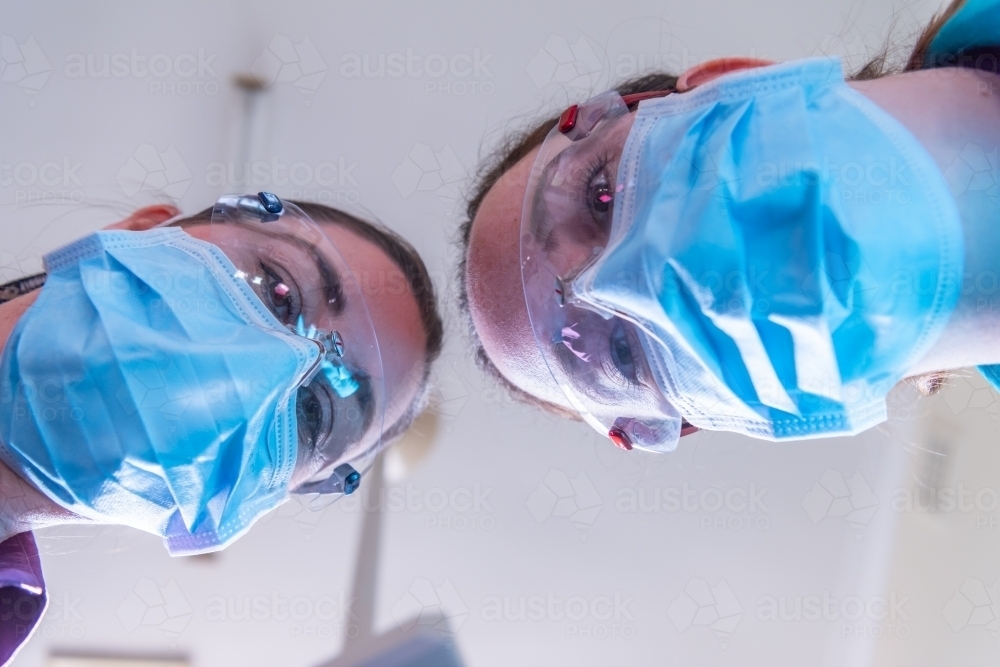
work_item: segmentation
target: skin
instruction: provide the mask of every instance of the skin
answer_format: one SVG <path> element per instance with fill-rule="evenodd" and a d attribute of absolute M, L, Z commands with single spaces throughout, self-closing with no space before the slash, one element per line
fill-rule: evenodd
<path fill-rule="evenodd" d="M 419 309 L 410 291 L 405 289 L 386 289 L 365 294 L 367 308 L 378 336 L 386 391 L 385 424 L 392 424 L 402 416 L 420 388 L 424 365 L 425 336 L 413 334 L 422 331 Z M 18 533 L 54 525 L 90 522 L 54 503 L 0 461 L 0 541 Z M 350 231 L 332 224 L 323 224 L 322 229 L 335 245 L 352 273 L 361 276 L 366 272 L 387 276 L 386 285 L 406 285 L 405 278 L 389 257 L 374 245 Z M 151 229 L 178 215 L 178 209 L 167 204 L 142 208 L 127 218 L 104 228 L 137 231 Z M 35 301 L 39 292 L 34 292 L 0 305 L 0 348 L 5 344 L 18 320 Z M 323 466 L 300 455 L 289 487 L 294 488 L 318 472 Z M 209 227 L 203 225 L 185 229 L 193 237 L 210 240 Z M 354 308 L 360 307 L 361 301 L 354 299 Z M 349 309 L 344 316 L 349 319 L 353 311 Z M 345 332 L 345 342 L 351 340 Z"/>
<path fill-rule="evenodd" d="M 519 245 L 521 211 L 528 177 L 538 150 L 534 150 L 500 178 L 484 199 L 471 228 L 466 275 L 471 317 L 487 354 L 505 377 L 521 389 L 544 400 L 573 410 L 553 381 L 536 346 L 523 297 Z M 942 69 L 908 73 L 849 85 L 893 116 L 919 140 L 942 171 L 946 172 L 967 144 L 982 145 L 987 153 L 1000 145 L 1000 78 L 993 74 L 966 70 Z M 990 226 L 996 215 L 985 216 L 965 198 L 956 197 L 966 241 L 965 288 L 946 329 L 932 349 L 909 370 L 910 375 L 1000 362 L 1000 345 L 996 344 L 1000 325 L 1000 308 L 973 288 L 977 276 L 995 275 L 1000 249 L 1000 235 Z M 682 74 L 679 88 L 700 86 L 728 72 L 768 65 L 761 61 L 731 60 L 705 63 Z"/>

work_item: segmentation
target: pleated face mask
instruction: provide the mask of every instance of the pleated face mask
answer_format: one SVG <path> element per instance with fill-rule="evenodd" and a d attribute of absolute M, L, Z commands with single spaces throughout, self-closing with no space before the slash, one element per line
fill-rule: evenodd
<path fill-rule="evenodd" d="M 805 438 L 856 433 L 885 419 L 885 396 L 939 336 L 958 298 L 964 245 L 957 211 L 937 166 L 904 127 L 844 83 L 839 60 L 814 59 L 727 75 L 691 92 L 634 103 L 611 92 L 566 113 L 541 148 L 529 181 L 522 217 L 522 274 L 528 310 L 537 342 L 556 382 L 583 417 L 621 446 L 661 451 L 673 450 L 685 424 L 772 439 Z"/>
<path fill-rule="evenodd" d="M 324 234 L 298 209 L 264 193 L 259 197 L 224 197 L 214 208 L 207 241 L 195 239 L 179 228 L 96 232 L 45 257 L 48 278 L 37 299 L 17 323 L 0 360 L 0 457 L 58 505 L 95 521 L 125 525 L 163 536 L 171 554 L 197 553 L 221 549 L 247 530 L 255 520 L 294 493 L 329 500 L 354 490 L 380 444 L 383 392 L 380 356 L 368 311 L 345 263 Z M 308 466 L 308 480 L 293 490 L 288 487 L 297 463 Z"/>

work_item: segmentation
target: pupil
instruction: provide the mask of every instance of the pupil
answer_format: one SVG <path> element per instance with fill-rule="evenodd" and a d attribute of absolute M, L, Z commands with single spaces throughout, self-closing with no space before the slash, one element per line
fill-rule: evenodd
<path fill-rule="evenodd" d="M 305 431 L 308 433 L 311 443 L 315 444 L 317 433 L 322 417 L 322 409 L 319 401 L 313 390 L 308 387 L 302 387 L 298 390 L 297 401 L 297 405 L 298 419 L 303 422 L 306 427 Z"/>
<path fill-rule="evenodd" d="M 620 365 L 626 367 L 630 367 L 633 363 L 633 358 L 631 350 L 626 338 L 622 335 L 616 335 L 614 342 L 614 352 Z"/>
<path fill-rule="evenodd" d="M 276 282 L 271 284 L 269 288 L 271 293 L 270 297 L 275 315 L 280 319 L 284 320 L 289 317 L 290 301 L 290 289 L 284 282 Z"/>
<path fill-rule="evenodd" d="M 609 188 L 605 187 L 599 187 L 595 193 L 594 204 L 594 208 L 599 212 L 607 212 L 611 203 L 613 200 L 613 196 Z"/>

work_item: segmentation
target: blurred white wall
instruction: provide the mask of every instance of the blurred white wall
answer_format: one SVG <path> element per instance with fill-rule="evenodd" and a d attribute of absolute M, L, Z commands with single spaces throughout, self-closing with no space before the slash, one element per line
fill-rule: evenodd
<path fill-rule="evenodd" d="M 609 81 L 662 66 L 674 71 L 719 55 L 751 55 L 782 60 L 822 54 L 843 54 L 854 65 L 880 46 L 892 24 L 903 43 L 938 7 L 936 2 L 648 1 L 613 3 L 584 0 L 575 3 L 181 2 L 166 4 L 7 2 L 0 5 L 3 70 L 0 85 L 0 280 L 40 269 L 40 254 L 146 202 L 172 199 L 191 212 L 207 207 L 223 192 L 267 189 L 372 214 L 412 240 L 431 268 L 445 306 L 450 338 L 437 370 L 437 417 L 421 423 L 429 453 L 409 470 L 396 459 L 386 499 L 376 607 L 376 629 L 393 630 L 422 610 L 442 613 L 468 665 L 893 665 L 986 664 L 997 659 L 997 545 L 995 396 L 977 378 L 958 379 L 943 397 L 918 402 L 903 391 L 889 423 L 856 438 L 775 445 L 719 433 L 693 435 L 670 457 L 618 452 L 584 425 L 564 423 L 511 403 L 475 371 L 454 305 L 453 242 L 470 173 L 507 128 L 605 88 Z M 52 601 L 44 622 L 15 664 L 43 665 L 52 652 L 190 656 L 193 665 L 313 665 L 335 656 L 352 621 L 345 613 L 361 514 L 356 496 L 315 515 L 286 504 L 230 549 L 211 558 L 170 559 L 156 538 L 120 529 L 53 529 L 39 537 Z M 971 509 L 927 513 L 892 505 L 918 485 L 973 490 Z M 247 99 L 233 81 L 253 73 L 271 83 L 246 113 Z M 241 181 L 246 161 L 257 182 Z"/>

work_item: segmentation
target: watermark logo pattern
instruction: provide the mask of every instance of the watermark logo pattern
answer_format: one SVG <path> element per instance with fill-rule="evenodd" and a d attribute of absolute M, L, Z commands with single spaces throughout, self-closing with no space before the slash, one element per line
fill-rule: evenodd
<path fill-rule="evenodd" d="M 117 607 L 116 614 L 126 631 L 131 633 L 141 626 L 155 627 L 161 630 L 168 640 L 175 640 L 185 629 L 193 614 L 193 610 L 174 580 L 170 580 L 165 586 L 158 586 L 156 582 L 149 578 L 144 577 L 139 579 L 134 588 Z"/>
<path fill-rule="evenodd" d="M 595 522 L 603 506 L 603 501 L 593 484 L 583 471 L 571 480 L 565 472 L 552 469 L 532 493 L 527 500 L 527 506 L 532 515 L 539 524 L 543 523 L 551 517 L 566 517 L 579 528 L 588 528 Z"/>
<path fill-rule="evenodd" d="M 329 513 L 330 506 L 326 506 L 319 509 L 309 507 L 299 501 L 297 496 L 293 496 L 293 501 L 284 503 L 274 510 L 264 515 L 259 521 L 262 525 L 270 522 L 275 519 L 290 520 L 298 527 L 302 541 L 310 542 L 320 521 Z"/>
<path fill-rule="evenodd" d="M 977 626 L 986 628 L 992 637 L 997 637 L 1000 626 L 998 603 L 1000 599 L 1000 582 L 994 582 L 988 589 L 979 579 L 967 578 L 957 592 L 946 604 L 943 611 L 944 616 L 953 631 L 957 632 L 966 627 Z"/>
<path fill-rule="evenodd" d="M 181 417 L 193 397 L 176 388 L 187 386 L 179 369 L 172 361 L 163 368 L 151 361 L 144 361 L 137 364 L 135 370 L 129 373 L 128 381 L 116 393 L 116 398 L 126 412 L 131 415 L 138 410 L 156 410 L 168 417 L 176 419 Z"/>
<path fill-rule="evenodd" d="M 944 176 L 954 196 L 958 196 L 968 192 L 982 192 L 994 199 L 998 193 L 998 184 L 1000 180 L 998 173 L 998 149 L 994 148 L 990 151 L 986 151 L 981 145 L 967 143 L 957 158 L 945 171 Z"/>
<path fill-rule="evenodd" d="M 251 70 L 255 77 L 266 85 L 277 83 L 292 83 L 302 94 L 312 94 L 317 91 L 327 72 L 327 66 L 309 37 L 305 36 L 299 44 L 294 44 L 290 38 L 277 34 L 260 56 L 254 61 Z"/>
<path fill-rule="evenodd" d="M 848 480 L 838 471 L 827 469 L 820 479 L 802 501 L 801 505 L 815 525 L 828 517 L 840 517 L 856 528 L 860 528 L 868 524 L 879 507 L 879 502 L 861 473 L 857 470 Z"/>
<path fill-rule="evenodd" d="M 442 637 L 452 636 L 460 630 L 468 616 L 469 611 L 450 580 L 446 580 L 437 587 L 427 578 L 416 578 L 405 593 L 393 606 L 390 613 L 400 628 L 406 633 L 418 625 L 434 627 Z"/>
<path fill-rule="evenodd" d="M 1000 408 L 996 393 L 989 386 L 976 386 L 966 378 L 959 375 L 955 375 L 948 378 L 948 386 L 946 391 L 942 392 L 943 400 L 953 414 L 958 415 L 968 410 L 978 410 L 985 411 L 996 422 Z"/>
<path fill-rule="evenodd" d="M 161 193 L 176 199 L 182 198 L 192 181 L 192 174 L 172 144 L 163 153 L 150 144 L 144 143 L 139 145 L 133 154 L 117 173 L 116 180 L 126 196 L 132 198 L 140 192 Z"/>
<path fill-rule="evenodd" d="M 684 632 L 694 626 L 707 627 L 718 637 L 723 640 L 723 649 L 727 646 L 728 640 L 735 631 L 744 614 L 744 609 L 726 581 L 721 579 L 713 588 L 702 578 L 692 578 L 681 593 L 672 601 L 667 610 L 667 614 L 678 632 Z"/>
<path fill-rule="evenodd" d="M 465 382 L 460 371 L 452 360 L 441 360 L 434 372 L 434 392 L 431 397 L 429 408 L 445 422 L 444 427 L 447 433 L 451 431 L 453 422 L 458 419 L 468 400 L 470 395 L 469 389 Z"/>
<path fill-rule="evenodd" d="M 34 38 L 29 36 L 26 41 L 19 45 L 14 38 L 7 35 L 0 35 L 0 82 L 17 84 L 26 94 L 37 94 L 45 84 L 52 70 L 51 64 L 42 52 Z"/>
<path fill-rule="evenodd" d="M 528 64 L 526 70 L 536 87 L 540 89 L 551 83 L 556 83 L 568 88 L 590 92 L 599 80 L 603 70 L 603 63 L 589 40 L 584 35 L 571 45 L 564 36 L 552 34 Z"/>
<path fill-rule="evenodd" d="M 466 171 L 455 153 L 449 145 L 445 145 L 440 151 L 435 151 L 427 144 L 417 143 L 394 171 L 391 179 L 399 192 L 405 199 L 416 192 L 432 192 L 447 206 L 453 206 L 460 196 L 460 187 L 466 175 Z"/>

